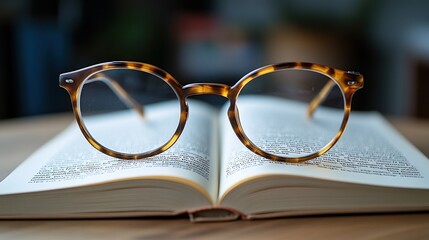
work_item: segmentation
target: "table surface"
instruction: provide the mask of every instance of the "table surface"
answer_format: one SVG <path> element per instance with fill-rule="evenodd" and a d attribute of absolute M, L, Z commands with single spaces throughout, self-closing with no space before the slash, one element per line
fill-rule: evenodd
<path fill-rule="evenodd" d="M 224 222 L 214 223 L 190 223 L 188 219 L 183 218 L 163 219 L 117 219 L 95 220 L 28 220 L 0 221 L 0 239 L 65 239 L 69 238 L 112 239 L 138 239 L 177 238 L 194 239 L 259 238 L 282 239 L 286 238 L 303 239 L 315 238 L 334 239 L 429 239 L 429 213 L 409 213 L 405 214 L 342 215 L 307 217 L 298 217 L 264 220 Z M 10 172 L 34 151 L 72 122 L 72 114 L 59 114 L 46 116 L 0 121 L 0 180 L 4 179 Z M 405 119 L 397 119 L 389 118 L 390 122 L 408 139 L 427 156 L 429 156 L 429 121 Z"/>

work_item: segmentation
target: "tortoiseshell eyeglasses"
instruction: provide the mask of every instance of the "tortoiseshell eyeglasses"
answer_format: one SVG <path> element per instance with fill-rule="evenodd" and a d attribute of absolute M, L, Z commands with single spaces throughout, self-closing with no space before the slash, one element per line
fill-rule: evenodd
<path fill-rule="evenodd" d="M 95 65 L 71 72 L 60 74 L 59 85 L 69 92 L 76 120 L 84 136 L 93 147 L 110 156 L 123 159 L 142 159 L 162 153 L 171 147 L 178 139 L 185 127 L 188 117 L 188 97 L 196 95 L 210 94 L 219 95 L 228 99 L 227 116 L 234 132 L 241 142 L 249 149 L 260 156 L 273 160 L 292 162 L 302 162 L 322 155 L 334 146 L 344 132 L 350 114 L 352 98 L 355 91 L 363 87 L 363 76 L 357 72 L 340 70 L 313 63 L 291 62 L 265 66 L 250 72 L 232 86 L 215 83 L 194 83 L 183 86 L 167 72 L 150 64 L 125 61 L 114 61 Z"/>

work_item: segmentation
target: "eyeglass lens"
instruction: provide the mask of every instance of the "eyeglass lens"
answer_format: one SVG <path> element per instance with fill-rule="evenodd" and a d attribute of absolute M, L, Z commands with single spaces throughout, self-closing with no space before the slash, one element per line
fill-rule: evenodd
<path fill-rule="evenodd" d="M 315 153 L 322 149 L 333 139 L 340 129 L 344 113 L 344 100 L 342 92 L 337 84 L 330 78 L 320 73 L 298 69 L 289 69 L 272 72 L 258 77 L 247 84 L 241 91 L 237 100 L 237 107 L 239 111 L 240 120 L 244 133 L 256 146 L 266 152 L 277 156 L 288 157 L 300 157 Z M 310 104 L 327 87 L 331 88 L 323 100 L 310 118 L 307 113 Z"/>
<path fill-rule="evenodd" d="M 84 125 L 93 138 L 100 144 L 107 148 L 118 152 L 132 154 L 138 154 L 156 149 L 168 142 L 173 135 L 179 124 L 180 114 L 180 104 L 178 98 L 170 85 L 161 79 L 149 73 L 136 70 L 126 69 L 111 69 L 99 72 L 86 79 L 82 87 L 79 104 Z"/>

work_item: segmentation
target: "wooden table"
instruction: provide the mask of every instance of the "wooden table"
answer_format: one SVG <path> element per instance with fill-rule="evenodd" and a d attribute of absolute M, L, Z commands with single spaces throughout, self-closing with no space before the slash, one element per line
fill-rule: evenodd
<path fill-rule="evenodd" d="M 216 223 L 190 223 L 188 219 L 126 219 L 94 220 L 80 220 L 0 221 L 0 239 L 97 239 L 166 239 L 170 238 L 199 239 L 233 239 L 256 238 L 283 239 L 287 238 L 298 239 L 311 239 L 315 238 L 330 239 L 429 239 L 429 213 L 415 213 L 411 214 L 393 214 L 299 217 L 267 220 L 226 222 Z M 72 114 L 62 114 L 40 117 L 0 121 L 0 180 L 4 179 L 17 165 L 35 150 L 69 124 L 72 120 Z M 395 127 L 429 157 L 429 121 L 421 121 L 405 119 L 389 119 Z"/>

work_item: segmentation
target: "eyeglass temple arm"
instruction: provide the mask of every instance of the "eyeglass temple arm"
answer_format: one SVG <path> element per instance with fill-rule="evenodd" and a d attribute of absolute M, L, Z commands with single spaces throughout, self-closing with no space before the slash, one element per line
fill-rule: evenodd
<path fill-rule="evenodd" d="M 307 109 L 307 118 L 311 119 L 314 113 L 314 112 L 321 103 L 325 100 L 332 88 L 335 84 L 336 83 L 332 81 L 328 81 L 325 85 L 320 91 L 317 95 L 317 96 L 313 98 L 309 105 Z"/>
<path fill-rule="evenodd" d="M 138 114 L 142 117 L 144 117 L 144 111 L 143 107 L 123 89 L 119 83 L 115 80 L 101 73 L 97 73 L 99 74 L 94 75 L 94 77 L 86 81 L 86 83 L 89 83 L 97 81 L 101 81 L 107 85 L 119 98 L 127 107 L 132 108 L 137 111 Z"/>

